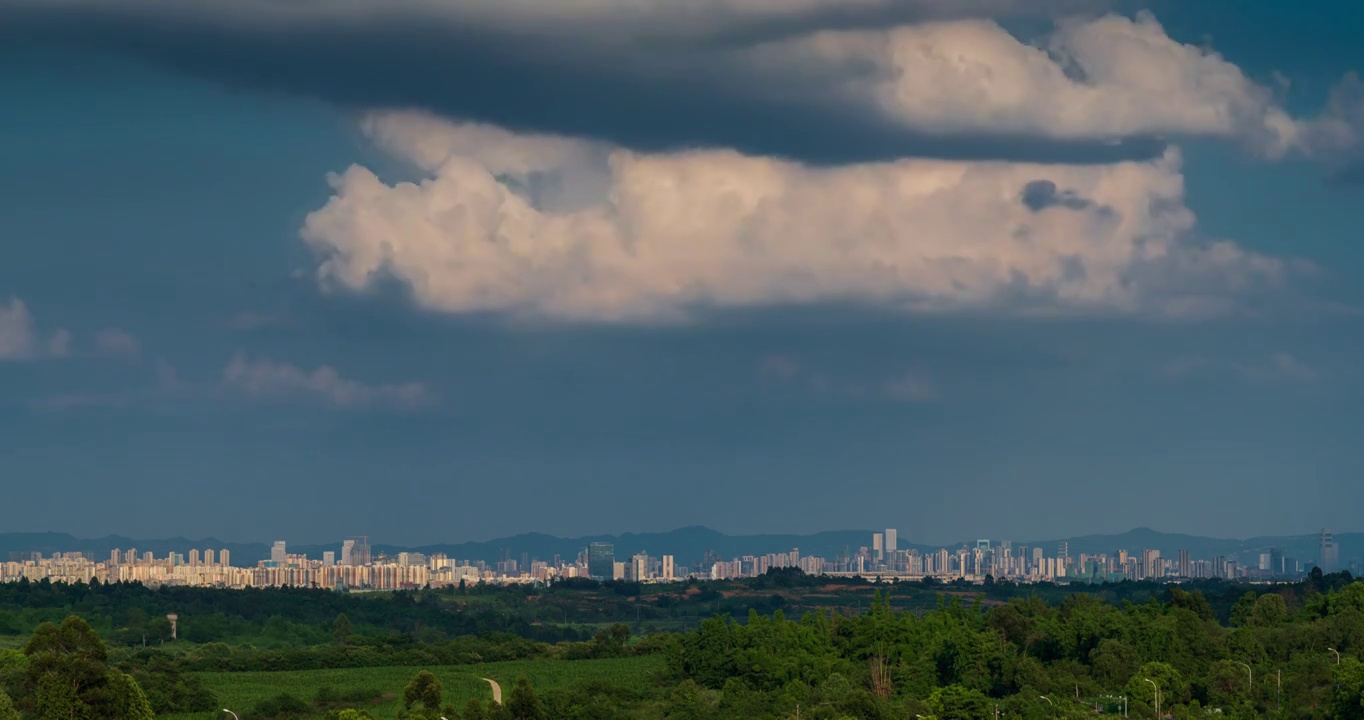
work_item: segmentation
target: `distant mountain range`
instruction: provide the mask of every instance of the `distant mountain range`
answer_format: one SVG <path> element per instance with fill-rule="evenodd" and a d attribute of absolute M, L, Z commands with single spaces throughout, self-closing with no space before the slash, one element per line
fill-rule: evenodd
<path fill-rule="evenodd" d="M 614 543 L 617 558 L 643 551 L 654 555 L 673 554 L 680 565 L 693 563 L 712 551 L 722 559 L 779 552 L 798 548 L 803 555 L 818 555 L 832 558 L 871 544 L 872 531 L 829 531 L 806 535 L 726 535 L 698 525 L 666 532 L 562 538 L 533 532 L 490 541 L 403 547 L 376 543 L 371 549 L 373 554 L 409 551 L 428 554 L 443 553 L 454 558 L 494 562 L 506 557 L 519 560 L 524 555 L 548 561 L 556 555 L 569 562 L 592 541 Z M 1260 553 L 1275 547 L 1310 567 L 1318 559 L 1319 539 L 1317 534 L 1239 539 L 1224 539 L 1160 532 L 1145 527 L 1119 534 L 1083 536 L 1031 542 L 1014 542 L 1014 546 L 1043 547 L 1048 556 L 1055 555 L 1059 542 L 1068 542 L 1070 555 L 1109 553 L 1122 549 L 1135 553 L 1143 549 L 1158 549 L 1164 557 L 1175 557 L 1181 549 L 1189 551 L 1194 558 L 1236 557 L 1243 563 L 1255 560 Z M 63 533 L 0 533 L 0 561 L 15 553 L 82 552 L 97 560 L 108 558 L 112 549 L 150 551 L 160 558 L 171 552 L 186 553 L 191 549 L 229 549 L 234 565 L 251 565 L 270 556 L 270 543 L 226 543 L 212 538 L 194 540 L 178 538 L 152 540 L 113 536 L 87 540 Z M 1364 550 L 1364 533 L 1336 534 L 1342 564 L 1360 558 Z M 290 545 L 289 551 L 319 558 L 324 550 L 340 551 L 340 542 L 330 545 Z M 938 546 L 901 541 L 900 548 L 925 551 L 974 545 L 975 541 Z"/>

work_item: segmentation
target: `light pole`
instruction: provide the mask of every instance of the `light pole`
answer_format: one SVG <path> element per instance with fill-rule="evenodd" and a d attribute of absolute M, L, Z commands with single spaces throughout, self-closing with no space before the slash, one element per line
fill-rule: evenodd
<path fill-rule="evenodd" d="M 1248 686 L 1250 691 L 1253 692 L 1253 672 L 1250 666 L 1246 663 L 1238 663 L 1247 669 L 1248 673 Z"/>
<path fill-rule="evenodd" d="M 1276 714 L 1281 713 L 1281 669 L 1276 669 Z"/>
<path fill-rule="evenodd" d="M 1160 716 L 1159 705 L 1160 707 L 1160 695 L 1158 686 L 1153 680 L 1142 678 L 1153 686 L 1155 717 L 1159 720 Z"/>
<path fill-rule="evenodd" d="M 1334 648 L 1328 648 L 1329 651 L 1335 655 L 1336 660 L 1336 664 L 1339 665 L 1341 661 L 1340 653 Z"/>
<path fill-rule="evenodd" d="M 234 720 L 240 720 L 236 713 L 226 708 L 223 708 L 223 712 L 227 713 L 233 716 Z"/>

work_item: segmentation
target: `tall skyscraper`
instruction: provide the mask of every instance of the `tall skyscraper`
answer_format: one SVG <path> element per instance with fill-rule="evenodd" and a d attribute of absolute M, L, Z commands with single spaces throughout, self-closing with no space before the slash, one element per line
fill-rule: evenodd
<path fill-rule="evenodd" d="M 664 555 L 662 558 L 662 579 L 666 581 L 670 581 L 675 579 L 674 555 Z"/>
<path fill-rule="evenodd" d="M 881 560 L 884 556 L 884 537 L 883 533 L 873 533 L 873 553 L 876 560 Z"/>
<path fill-rule="evenodd" d="M 885 550 L 888 555 L 892 555 L 897 551 L 898 547 L 897 543 L 898 539 L 898 529 L 890 528 L 885 529 Z"/>
<path fill-rule="evenodd" d="M 352 543 L 352 564 L 359 566 L 366 566 L 370 564 L 372 559 L 371 554 L 370 547 L 367 536 L 354 536 L 349 539 Z"/>
<path fill-rule="evenodd" d="M 322 561 L 324 566 L 329 567 L 335 565 L 335 551 L 324 551 Z"/>
<path fill-rule="evenodd" d="M 589 576 L 597 580 L 608 580 L 613 579 L 615 574 L 614 547 L 611 543 L 594 542 L 589 544 L 587 552 Z"/>
<path fill-rule="evenodd" d="M 351 539 L 345 539 L 342 544 L 340 564 L 346 566 L 354 565 L 354 549 L 355 541 Z"/>
<path fill-rule="evenodd" d="M 206 549 L 204 552 L 203 564 L 210 567 L 215 565 L 215 551 L 212 549 Z"/>
<path fill-rule="evenodd" d="M 1332 532 L 1327 529 L 1323 528 L 1320 537 L 1319 566 L 1323 573 L 1336 572 L 1339 568 L 1339 548 L 1334 540 Z"/>
<path fill-rule="evenodd" d="M 1192 566 L 1191 562 L 1190 551 L 1186 549 L 1180 549 L 1178 555 L 1178 564 L 1179 566 L 1178 573 L 1180 577 L 1188 578 L 1192 577 Z"/>
<path fill-rule="evenodd" d="M 275 541 L 272 547 L 271 554 L 271 561 L 277 566 L 284 566 L 286 563 L 286 542 L 282 541 Z"/>
<path fill-rule="evenodd" d="M 227 549 L 222 549 L 219 554 L 221 566 L 226 567 L 231 567 L 230 558 L 230 551 Z"/>
<path fill-rule="evenodd" d="M 1058 564 L 1064 567 L 1068 564 L 1069 558 L 1069 551 L 1068 542 L 1064 541 L 1058 542 L 1057 559 Z"/>

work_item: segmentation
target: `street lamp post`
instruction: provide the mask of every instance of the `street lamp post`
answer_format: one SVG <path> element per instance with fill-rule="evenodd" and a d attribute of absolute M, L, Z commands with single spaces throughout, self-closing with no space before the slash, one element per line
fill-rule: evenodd
<path fill-rule="evenodd" d="M 1160 716 L 1160 694 L 1158 685 L 1153 681 L 1149 679 L 1143 678 L 1145 682 L 1149 683 L 1153 686 L 1154 698 L 1154 710 L 1156 719 L 1159 720 Z"/>
<path fill-rule="evenodd" d="M 236 713 L 226 708 L 223 708 L 223 712 L 230 714 L 236 720 L 240 720 Z"/>
<path fill-rule="evenodd" d="M 1334 654 L 1336 660 L 1336 664 L 1340 664 L 1341 658 L 1339 652 L 1334 648 L 1328 648 L 1329 651 Z"/>
<path fill-rule="evenodd" d="M 1281 669 L 1276 669 L 1276 715 L 1281 711 Z"/>
<path fill-rule="evenodd" d="M 1238 663 L 1247 669 L 1248 673 L 1248 685 L 1249 691 L 1253 692 L 1253 672 L 1250 666 L 1246 663 Z"/>

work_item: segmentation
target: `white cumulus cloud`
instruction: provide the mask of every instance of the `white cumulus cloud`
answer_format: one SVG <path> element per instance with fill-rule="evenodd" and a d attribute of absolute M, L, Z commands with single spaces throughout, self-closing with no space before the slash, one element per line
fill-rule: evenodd
<path fill-rule="evenodd" d="M 916 160 L 822 168 L 725 151 L 642 154 L 559 138 L 518 135 L 486 126 L 449 123 L 414 113 L 388 113 L 372 116 L 365 126 L 383 145 L 423 168 L 430 176 L 417 183 L 388 184 L 358 165 L 332 178 L 334 196 L 307 217 L 301 235 L 321 258 L 319 274 L 326 284 L 359 291 L 387 277 L 403 281 L 424 307 L 451 313 L 494 312 L 563 319 L 654 320 L 684 318 L 694 309 L 843 301 L 895 306 L 911 310 L 1014 309 L 1183 315 L 1223 306 L 1240 294 L 1284 281 L 1286 264 L 1224 242 L 1196 241 L 1194 214 L 1185 206 L 1180 154 L 1173 150 L 1153 161 L 1079 166 Z M 535 177 L 563 185 L 601 186 L 595 199 L 552 208 L 526 188 Z"/>
<path fill-rule="evenodd" d="M 267 400 L 301 396 L 312 397 L 339 408 L 359 408 L 386 406 L 401 409 L 414 409 L 427 405 L 431 400 L 431 393 L 422 383 L 369 385 L 343 376 L 333 368 L 324 365 L 310 371 L 289 364 L 258 357 L 254 358 L 239 352 L 231 359 L 223 374 L 223 385 L 237 390 L 252 398 Z"/>
<path fill-rule="evenodd" d="M 1117 15 L 1059 21 L 1054 32 L 1032 45 L 987 19 L 908 25 L 886 30 L 819 33 L 753 49 L 753 67 L 768 75 L 797 74 L 828 81 L 834 91 L 817 81 L 780 86 L 877 109 L 911 129 L 943 134 L 968 132 L 1005 133 L 1058 139 L 1075 138 L 1102 139 L 1152 134 L 1239 137 L 1276 156 L 1299 144 L 1299 124 L 1278 105 L 1272 91 L 1247 77 L 1238 66 L 1209 49 L 1172 40 L 1152 13 L 1143 12 L 1132 18 Z"/>

